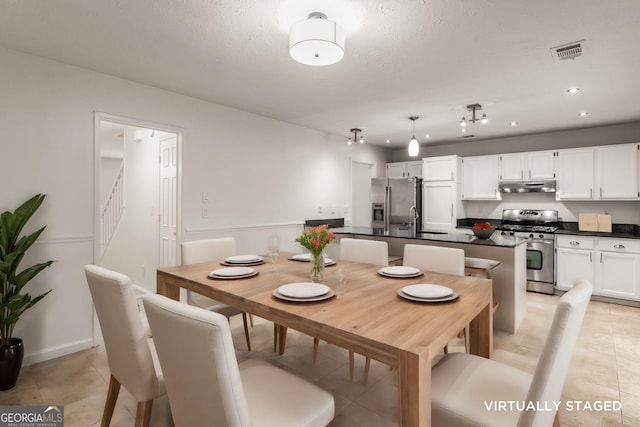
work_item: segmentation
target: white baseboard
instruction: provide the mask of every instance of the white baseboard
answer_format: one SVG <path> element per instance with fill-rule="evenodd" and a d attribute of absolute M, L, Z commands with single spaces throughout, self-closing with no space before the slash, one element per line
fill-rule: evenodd
<path fill-rule="evenodd" d="M 87 337 L 87 339 L 65 344 L 60 346 L 51 347 L 34 353 L 26 353 L 23 360 L 23 366 L 27 366 L 63 356 L 73 353 L 91 348 L 93 345 L 93 339 Z M 28 342 L 24 344 L 28 347 Z"/>

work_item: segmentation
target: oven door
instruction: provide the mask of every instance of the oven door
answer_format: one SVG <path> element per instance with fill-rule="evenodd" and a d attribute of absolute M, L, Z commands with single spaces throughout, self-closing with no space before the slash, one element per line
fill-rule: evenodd
<path fill-rule="evenodd" d="M 526 255 L 527 265 L 527 281 L 544 282 L 553 284 L 554 280 L 554 255 L 553 251 L 554 241 L 547 239 L 530 239 L 527 243 Z"/>

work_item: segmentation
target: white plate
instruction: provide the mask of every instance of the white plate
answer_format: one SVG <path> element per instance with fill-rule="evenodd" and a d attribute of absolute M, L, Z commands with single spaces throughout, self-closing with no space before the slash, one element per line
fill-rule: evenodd
<path fill-rule="evenodd" d="M 273 290 L 273 294 L 276 298 L 288 301 L 297 302 L 309 302 L 320 301 L 328 299 L 334 297 L 334 291 L 330 290 L 329 292 L 323 295 L 318 296 L 309 298 L 300 298 L 290 297 L 280 294 L 277 290 Z"/>
<path fill-rule="evenodd" d="M 442 298 L 453 294 L 453 290 L 449 288 L 440 285 L 430 284 L 416 284 L 412 285 L 406 286 L 401 289 L 407 295 L 419 298 L 426 299 Z"/>
<path fill-rule="evenodd" d="M 249 275 L 255 272 L 254 268 L 245 267 L 226 267 L 228 268 L 223 268 L 212 271 L 210 273 L 211 276 L 232 277 L 244 276 Z"/>
<path fill-rule="evenodd" d="M 322 284 L 310 282 L 301 282 L 299 283 L 293 283 L 280 286 L 277 290 L 280 295 L 293 298 L 304 299 L 318 297 L 327 294 L 331 289 L 327 286 Z"/>
<path fill-rule="evenodd" d="M 400 288 L 397 292 L 399 296 L 405 299 L 420 302 L 431 303 L 444 302 L 453 300 L 459 297 L 455 292 L 448 296 L 440 298 L 419 298 L 406 294 Z"/>
<path fill-rule="evenodd" d="M 418 269 L 412 267 L 396 266 L 390 266 L 388 267 L 384 267 L 378 270 L 378 274 L 388 277 L 399 278 L 412 278 L 417 277 L 423 275 L 423 272 Z"/>
<path fill-rule="evenodd" d="M 251 263 L 256 262 L 263 261 L 263 257 L 262 257 L 258 255 L 240 255 L 236 256 L 227 257 L 225 262 L 238 264 L 247 263 Z"/>
<path fill-rule="evenodd" d="M 306 262 L 310 262 L 310 254 L 306 253 L 307 254 L 301 254 L 293 255 L 291 258 L 292 260 L 297 261 Z M 325 266 L 328 266 L 336 264 L 336 263 L 333 259 L 329 258 L 324 258 L 324 262 Z"/>

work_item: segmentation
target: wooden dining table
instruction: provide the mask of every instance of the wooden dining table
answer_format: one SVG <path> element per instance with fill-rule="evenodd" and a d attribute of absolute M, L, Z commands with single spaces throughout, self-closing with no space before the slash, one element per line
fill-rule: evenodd
<path fill-rule="evenodd" d="M 274 292 L 279 286 L 290 283 L 309 282 L 310 264 L 289 259 L 294 254 L 281 253 L 277 262 L 251 266 L 259 273 L 252 277 L 229 280 L 212 279 L 207 276 L 211 271 L 224 267 L 220 261 L 157 269 L 157 293 L 179 300 L 180 288 L 196 292 L 244 311 L 342 347 L 397 368 L 398 382 L 398 425 L 404 427 L 426 427 L 431 425 L 431 367 L 433 359 L 463 328 L 467 327 L 470 353 L 491 358 L 493 346 L 491 280 L 477 277 L 448 275 L 425 271 L 422 276 L 410 278 L 390 278 L 378 274 L 380 267 L 370 264 L 338 261 L 336 265 L 324 269 L 325 284 L 331 287 L 338 268 L 346 271 L 346 285 L 344 293 L 325 300 L 313 302 L 290 302 L 275 297 Z M 438 284 L 451 288 L 459 297 L 449 302 L 430 303 L 416 302 L 400 297 L 397 291 L 405 286 L 419 283 Z"/>

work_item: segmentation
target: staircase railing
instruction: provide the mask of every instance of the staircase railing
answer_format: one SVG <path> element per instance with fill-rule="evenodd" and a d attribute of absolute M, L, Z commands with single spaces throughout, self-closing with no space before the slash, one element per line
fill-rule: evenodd
<path fill-rule="evenodd" d="M 124 162 L 123 162 L 118 172 L 111 190 L 103 208 L 101 214 L 101 242 L 100 244 L 101 254 L 103 254 L 111 239 L 121 218 L 124 208 Z"/>

